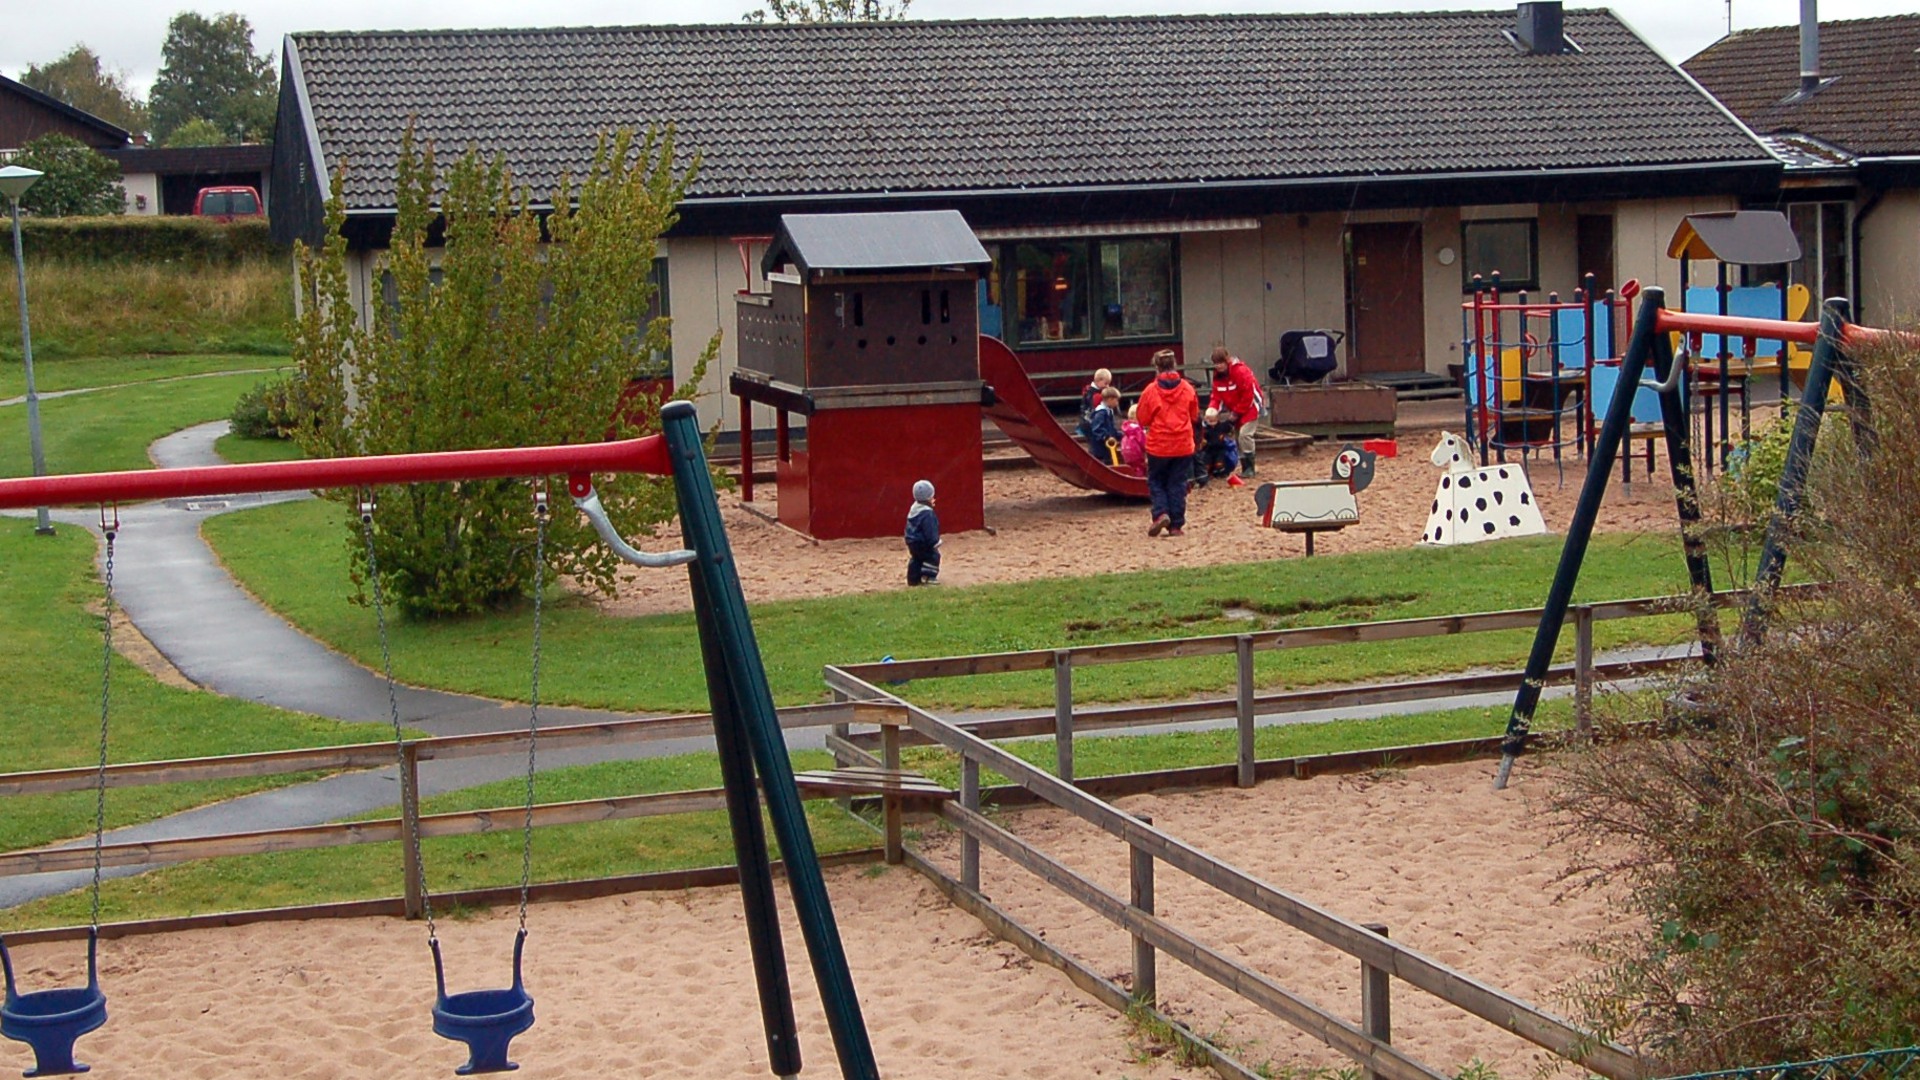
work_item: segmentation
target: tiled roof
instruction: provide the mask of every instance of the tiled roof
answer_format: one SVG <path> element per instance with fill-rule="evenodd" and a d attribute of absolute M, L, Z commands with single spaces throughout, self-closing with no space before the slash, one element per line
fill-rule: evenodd
<path fill-rule="evenodd" d="M 1798 25 L 1739 31 L 1712 45 L 1682 66 L 1759 133 L 1797 132 L 1813 136 L 1860 155 L 1920 154 L 1920 54 L 1920 14 L 1822 23 L 1820 29 L 1820 74 L 1832 82 L 1803 102 L 1787 102 L 1800 88 Z"/>
<path fill-rule="evenodd" d="M 1514 21 L 1508 12 L 1372 15 L 1164 17 L 294 35 L 293 41 L 327 169 L 348 161 L 348 208 L 388 208 L 400 131 L 410 118 L 443 153 L 472 145 L 501 154 L 539 197 L 550 191 L 561 170 L 581 165 L 600 129 L 672 120 L 682 149 L 704 155 L 694 197 L 926 192 L 1571 169 L 1769 161 L 1763 147 L 1608 11 L 1568 11 L 1565 30 L 1584 52 L 1523 56 L 1504 34 Z"/>

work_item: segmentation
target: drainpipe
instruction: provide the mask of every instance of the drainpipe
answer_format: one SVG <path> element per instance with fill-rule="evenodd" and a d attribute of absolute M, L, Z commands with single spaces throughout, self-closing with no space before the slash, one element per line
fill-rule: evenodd
<path fill-rule="evenodd" d="M 1862 225 L 1869 215 L 1875 210 L 1887 193 L 1887 188 L 1874 189 L 1853 215 L 1850 240 L 1853 280 L 1852 284 L 1853 320 L 1862 324 L 1867 321 L 1867 309 L 1862 295 L 1863 285 L 1863 269 L 1862 264 L 1863 234 Z"/>

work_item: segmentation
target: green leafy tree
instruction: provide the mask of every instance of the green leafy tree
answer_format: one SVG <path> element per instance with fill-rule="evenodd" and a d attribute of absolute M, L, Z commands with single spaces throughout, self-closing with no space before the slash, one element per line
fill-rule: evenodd
<path fill-rule="evenodd" d="M 124 212 L 124 195 L 119 183 L 121 170 L 115 162 L 75 139 L 61 133 L 49 133 L 27 143 L 10 163 L 46 173 L 21 199 L 22 210 L 49 217 L 118 214 Z"/>
<path fill-rule="evenodd" d="M 378 272 L 385 303 L 376 302 L 371 328 L 356 319 L 348 291 L 340 177 L 335 177 L 327 239 L 321 251 L 297 250 L 302 299 L 293 342 L 304 405 L 295 438 L 313 456 L 383 454 L 601 441 L 657 428 L 658 407 L 647 397 L 623 400 L 632 376 L 669 345 L 669 319 L 649 317 L 651 267 L 659 235 L 672 224 L 693 171 L 674 168 L 672 132 L 604 136 L 582 178 L 564 177 L 543 219 L 501 161 L 469 151 L 443 175 L 409 130 L 397 167 L 397 223 Z M 412 617 L 456 616 L 502 607 L 523 598 L 530 587 L 536 523 L 529 486 L 520 480 L 406 485 L 378 493 L 376 553 L 384 592 Z M 618 564 L 579 516 L 555 507 L 547 551 L 553 571 L 610 591 Z M 603 476 L 595 484 L 613 522 L 628 535 L 647 535 L 675 512 L 671 483 L 646 476 Z M 675 397 L 692 397 L 720 343 L 716 334 Z M 357 581 L 364 587 L 366 569 L 356 507 L 350 521 Z M 565 504 L 564 483 L 555 483 L 555 504 Z M 443 227 L 444 247 L 428 246 Z M 352 504 L 357 493 L 334 494 Z"/>
<path fill-rule="evenodd" d="M 161 142 L 162 146 L 170 148 L 183 148 L 225 145 L 232 141 L 225 130 L 211 120 L 196 118 L 176 128 Z"/>
<path fill-rule="evenodd" d="M 163 47 L 163 64 L 149 97 L 154 138 L 164 144 L 176 130 L 197 119 L 215 124 L 230 142 L 259 142 L 271 136 L 277 103 L 277 81 L 273 57 L 253 53 L 253 30 L 248 19 L 240 14 L 221 14 L 210 20 L 194 12 L 182 12 L 171 20 Z"/>
<path fill-rule="evenodd" d="M 906 20 L 911 0 L 900 0 L 896 3 L 879 0 L 765 0 L 766 8 L 746 13 L 745 21 L 755 23 L 777 22 L 790 23 L 869 22 Z"/>
<path fill-rule="evenodd" d="M 145 133 L 148 123 L 148 107 L 130 87 L 125 73 L 105 66 L 97 55 L 84 44 L 77 44 L 63 56 L 46 64 L 30 66 L 20 77 L 22 83 L 135 134 Z"/>

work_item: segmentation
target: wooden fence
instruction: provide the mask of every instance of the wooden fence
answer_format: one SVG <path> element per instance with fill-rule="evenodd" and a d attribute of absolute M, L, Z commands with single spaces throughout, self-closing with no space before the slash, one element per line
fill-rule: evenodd
<path fill-rule="evenodd" d="M 1521 674 L 1507 672 L 1256 695 L 1253 688 L 1255 652 L 1533 628 L 1542 614 L 1538 608 L 1145 642 L 961 656 L 825 668 L 827 686 L 844 701 L 899 706 L 906 714 L 886 716 L 879 733 L 857 733 L 839 724 L 827 740 L 840 762 L 896 766 L 901 744 L 938 744 L 962 758 L 959 801 L 935 803 L 939 815 L 963 834 L 959 878 L 889 842 L 887 859 L 909 864 L 1002 936 L 1117 1009 L 1154 1006 L 1156 951 L 1162 951 L 1357 1062 L 1367 1080 L 1440 1080 L 1441 1074 L 1395 1050 L 1391 1042 L 1390 975 L 1611 1080 L 1630 1080 L 1650 1074 L 1650 1066 L 1631 1052 L 1391 940 L 1382 925 L 1358 924 L 1290 895 L 1127 814 L 1086 789 L 1145 790 L 1111 778 L 1075 785 L 1072 746 L 1077 731 L 1234 718 L 1238 727 L 1234 782 L 1250 787 L 1267 765 L 1254 758 L 1255 716 L 1516 689 Z M 1354 957 L 1362 967 L 1361 1017 L 1358 1026 L 1291 992 L 1266 975 L 1177 929 L 1154 914 L 1153 867 L 1163 861 L 1253 908 Z M 1127 991 L 1001 911 L 980 890 L 980 849 L 984 845 L 1124 930 L 1133 938 L 1133 989 Z M 1120 839 L 1129 846 L 1130 896 L 1116 896 L 982 816 L 981 768 L 1009 777 L 1018 795 L 1054 805 Z M 1232 654 L 1236 659 L 1234 697 L 1182 703 L 1075 710 L 1072 677 L 1076 667 Z M 1055 710 L 957 726 L 913 705 L 893 689 L 911 680 L 1052 669 L 1055 680 Z M 1577 725 L 1588 728 L 1594 684 L 1601 679 L 1645 674 L 1692 661 L 1684 657 L 1632 664 L 1598 664 L 1592 643 L 1595 622 L 1690 612 L 1693 600 L 1685 596 L 1609 601 L 1574 608 L 1575 661 L 1552 669 L 1548 681 L 1574 682 Z M 1049 773 L 994 745 L 990 739 L 1047 734 L 1056 739 L 1056 773 Z M 1182 1037 L 1199 1045 L 1223 1076 L 1251 1076 L 1241 1064 L 1183 1029 Z M 1719 609 L 1744 603 L 1746 592 L 1724 592 L 1710 598 Z M 886 751 L 884 762 L 870 753 L 876 739 Z M 1162 773 L 1160 787 L 1179 782 Z"/>

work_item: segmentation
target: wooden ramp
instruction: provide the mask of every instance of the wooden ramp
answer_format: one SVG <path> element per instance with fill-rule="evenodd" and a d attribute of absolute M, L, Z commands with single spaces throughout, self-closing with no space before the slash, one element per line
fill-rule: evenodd
<path fill-rule="evenodd" d="M 984 410 L 1000 429 L 1047 470 L 1075 487 L 1143 500 L 1149 497 L 1145 478 L 1115 469 L 1094 457 L 1075 437 L 1056 422 L 1014 353 L 999 338 L 980 336 L 980 373 L 995 399 Z"/>

